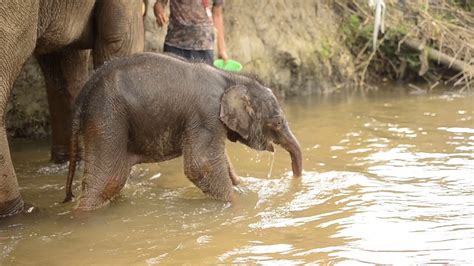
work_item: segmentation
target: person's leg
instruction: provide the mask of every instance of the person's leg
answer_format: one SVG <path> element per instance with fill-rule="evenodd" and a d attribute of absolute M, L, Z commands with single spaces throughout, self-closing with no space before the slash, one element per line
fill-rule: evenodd
<path fill-rule="evenodd" d="M 213 59 L 214 55 L 213 50 L 191 50 L 183 49 L 165 44 L 164 45 L 163 52 L 167 53 L 171 53 L 178 56 L 182 57 L 194 62 L 202 62 L 211 65 L 213 65 Z"/>
<path fill-rule="evenodd" d="M 191 60 L 197 62 L 202 62 L 211 65 L 213 65 L 213 50 L 195 50 L 191 51 Z"/>
<path fill-rule="evenodd" d="M 190 60 L 192 60 L 190 51 L 165 44 L 164 45 L 163 52 L 167 53 L 171 53 L 180 57 Z"/>

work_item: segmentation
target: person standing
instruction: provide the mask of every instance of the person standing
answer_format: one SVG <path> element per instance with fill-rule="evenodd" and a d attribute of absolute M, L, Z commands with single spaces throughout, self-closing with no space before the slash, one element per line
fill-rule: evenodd
<path fill-rule="evenodd" d="M 224 28 L 222 12 L 222 8 L 224 0 L 170 0 L 170 12 L 168 28 L 163 50 L 165 52 L 169 52 L 193 61 L 201 61 L 212 65 L 214 57 L 214 26 L 217 34 L 217 56 L 225 61 L 228 59 L 224 37 Z M 168 19 L 164 11 L 169 0 L 157 0 L 154 8 L 157 24 L 161 27 L 168 23 Z"/>

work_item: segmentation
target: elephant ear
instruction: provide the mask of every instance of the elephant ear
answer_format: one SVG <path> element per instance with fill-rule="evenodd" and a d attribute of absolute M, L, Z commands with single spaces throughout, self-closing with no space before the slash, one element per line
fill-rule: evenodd
<path fill-rule="evenodd" d="M 252 118 L 255 113 L 250 101 L 248 90 L 245 86 L 241 85 L 236 85 L 227 89 L 223 95 L 221 101 L 220 115 L 220 119 L 227 127 L 233 131 L 238 133 L 243 139 L 248 139 L 250 130 L 250 126 L 252 122 Z"/>

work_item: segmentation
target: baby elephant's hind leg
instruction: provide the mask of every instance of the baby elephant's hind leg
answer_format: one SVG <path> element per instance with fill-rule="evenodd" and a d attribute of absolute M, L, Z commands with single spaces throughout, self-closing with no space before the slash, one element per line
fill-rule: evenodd
<path fill-rule="evenodd" d="M 124 186 L 130 173 L 133 162 L 127 151 L 127 132 L 119 128 L 115 127 L 112 134 L 107 128 L 99 130 L 100 134 L 96 134 L 97 131 L 86 131 L 84 135 L 84 177 L 82 183 L 82 192 L 76 208 L 80 210 L 94 210 L 105 206 L 117 195 Z"/>
<path fill-rule="evenodd" d="M 124 166 L 112 171 L 101 171 L 93 174 L 89 172 L 84 172 L 84 178 L 82 182 L 82 193 L 76 208 L 80 210 L 93 210 L 101 208 L 109 204 L 112 199 L 119 194 L 121 190 L 124 186 L 130 173 L 131 166 Z"/>

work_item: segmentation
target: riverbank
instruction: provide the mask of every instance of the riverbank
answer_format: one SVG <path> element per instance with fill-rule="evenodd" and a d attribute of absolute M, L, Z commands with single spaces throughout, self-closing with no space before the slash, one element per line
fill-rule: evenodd
<path fill-rule="evenodd" d="M 386 0 L 386 34 L 378 34 L 377 49 L 372 50 L 372 31 L 374 27 L 374 11 L 364 0 L 362 4 L 351 0 L 323 1 L 302 0 L 298 1 L 258 1 L 251 4 L 230 0 L 226 1 L 225 12 L 226 39 L 229 55 L 244 64 L 244 71 L 254 73 L 283 98 L 298 95 L 323 94 L 369 88 L 376 89 L 386 82 L 395 81 L 402 83 L 421 82 L 428 84 L 428 88 L 434 88 L 453 77 L 450 84 L 466 85 L 461 76 L 446 66 L 429 63 L 428 52 L 440 44 L 441 35 L 432 34 L 425 38 L 431 48 L 422 49 L 421 53 L 415 49 L 404 49 L 400 52 L 396 48 L 405 35 L 422 36 L 428 31 L 426 25 L 438 23 L 440 31 L 452 34 L 454 29 L 461 27 L 463 35 L 469 37 L 474 26 L 469 29 L 462 28 L 460 22 L 469 24 L 472 20 L 472 12 L 468 12 L 469 6 L 463 8 L 461 1 L 436 1 L 445 4 L 443 8 L 449 12 L 451 21 L 446 31 L 441 28 L 448 19 L 440 15 L 444 11 L 437 9 L 424 8 L 416 12 L 427 1 L 411 1 L 409 5 L 399 6 L 404 1 Z M 12 97 L 7 109 L 7 123 L 9 135 L 13 137 L 46 137 L 49 133 L 49 122 L 44 81 L 35 60 L 31 59 L 20 75 L 12 92 Z M 151 4 L 145 20 L 146 36 L 146 50 L 160 52 L 166 31 L 156 26 Z M 462 61 L 470 62 L 474 53 L 473 47 L 469 42 L 462 46 L 462 51 L 451 49 L 449 45 L 464 42 L 443 41 L 439 50 Z M 403 19 L 405 15 L 414 18 L 401 25 L 395 18 Z M 422 23 L 420 27 L 416 21 L 417 17 Z M 402 8 L 406 11 L 400 15 Z"/>

